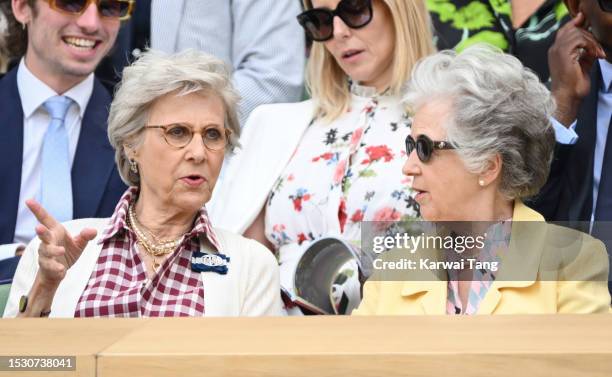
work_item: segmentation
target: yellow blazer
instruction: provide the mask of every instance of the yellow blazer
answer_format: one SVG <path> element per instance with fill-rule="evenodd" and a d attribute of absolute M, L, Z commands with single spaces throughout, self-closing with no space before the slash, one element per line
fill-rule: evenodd
<path fill-rule="evenodd" d="M 610 307 L 610 296 L 607 287 L 609 260 L 603 243 L 586 234 L 557 226 L 543 223 L 544 217 L 517 200 L 514 207 L 512 230 L 508 253 L 501 263 L 498 276 L 481 302 L 477 314 L 531 314 L 608 312 Z M 371 279 L 364 285 L 363 300 L 353 315 L 397 315 L 446 314 L 447 290 L 447 281 L 431 279 L 431 281 L 388 281 Z M 570 240 L 574 251 L 571 257 L 561 257 L 554 263 L 544 254 L 551 253 L 555 259 L 564 253 L 563 248 Z M 514 281 L 509 277 L 520 270 L 521 281 Z M 542 226 L 536 226 L 532 223 L 519 223 L 524 221 L 541 222 Z"/>

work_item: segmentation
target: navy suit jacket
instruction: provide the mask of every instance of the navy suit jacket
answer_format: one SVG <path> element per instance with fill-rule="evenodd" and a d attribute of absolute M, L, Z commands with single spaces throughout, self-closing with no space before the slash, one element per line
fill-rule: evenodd
<path fill-rule="evenodd" d="M 526 203 L 545 216 L 547 221 L 567 221 L 574 224 L 578 228 L 588 233 L 588 224 L 591 219 L 593 200 L 593 178 L 594 158 L 597 128 L 597 110 L 599 91 L 602 83 L 600 66 L 596 60 L 590 74 L 592 84 L 590 92 L 581 103 L 577 119 L 576 132 L 579 138 L 575 145 L 556 144 L 554 156 L 548 181 L 537 196 Z"/>
<path fill-rule="evenodd" d="M 111 98 L 108 92 L 96 78 L 93 91 L 85 111 L 71 173 L 73 197 L 73 218 L 109 217 L 126 188 L 119 175 L 114 160 L 114 151 L 108 140 L 107 131 L 107 119 Z M 17 68 L 13 68 L 0 81 L 0 190 L 0 244 L 13 243 L 19 201 L 28 198 L 20 198 L 23 152 L 23 110 L 17 86 Z"/>

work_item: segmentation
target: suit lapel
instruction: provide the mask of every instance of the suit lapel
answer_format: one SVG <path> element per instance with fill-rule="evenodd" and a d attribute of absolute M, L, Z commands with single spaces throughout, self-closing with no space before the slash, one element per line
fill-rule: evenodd
<path fill-rule="evenodd" d="M 542 216 L 525 205 L 520 200 L 516 200 L 513 215 L 512 231 L 508 253 L 502 261 L 498 276 L 481 302 L 477 314 L 491 314 L 500 303 L 502 296 L 502 289 L 507 288 L 525 288 L 534 284 L 537 279 L 545 246 L 547 224 Z M 437 276 L 430 270 L 431 276 L 426 275 L 419 281 L 410 280 L 403 283 L 401 291 L 402 298 L 418 300 L 424 314 L 434 314 L 439 315 L 446 314 L 446 303 L 448 295 L 448 283 L 442 275 Z M 439 251 L 431 260 L 441 260 L 443 252 Z M 533 226 L 536 222 L 542 226 Z"/>
<path fill-rule="evenodd" d="M 23 127 L 23 111 L 17 86 L 17 68 L 13 68 L 0 82 L 0 115 L 0 150 L 2 154 L 0 161 L 0 171 L 2 175 L 2 184 L 0 184 L 0 244 L 13 242 L 19 201 L 22 170 L 24 132 Z"/>
<path fill-rule="evenodd" d="M 598 94 L 601 83 L 601 74 L 600 67 L 597 60 L 591 72 L 591 89 L 589 94 L 584 100 L 579 110 L 578 118 L 576 128 L 576 133 L 580 136 L 573 151 L 573 155 L 569 158 L 567 172 L 568 176 L 567 180 L 570 190 L 571 203 L 569 207 L 568 220 L 578 220 L 587 221 L 591 218 L 592 206 L 593 174 L 594 156 L 596 139 Z"/>
<path fill-rule="evenodd" d="M 200 273 L 200 278 L 204 286 L 205 312 L 205 317 L 230 316 L 236 316 L 240 315 L 240 308 L 236 299 L 239 295 L 236 289 L 236 281 L 234 277 L 236 273 L 237 265 L 236 259 L 232 257 L 231 252 L 226 249 L 225 244 L 225 238 L 218 239 L 220 248 L 218 251 L 211 248 L 207 242 L 202 238 L 200 240 L 200 248 L 202 252 L 213 254 L 225 254 L 231 258 L 228 268 L 228 273 L 225 275 L 210 271 Z"/>
<path fill-rule="evenodd" d="M 224 163 L 222 178 L 216 183 L 212 199 L 207 203 L 206 207 L 214 225 L 241 234 L 245 231 L 259 213 L 275 183 L 294 152 L 302 135 L 308 127 L 313 113 L 312 100 L 298 103 L 263 105 L 251 114 L 240 137 L 242 147 Z M 247 185 L 250 189 L 250 196 L 243 196 L 242 191 Z M 291 118 L 292 127 L 282 127 Z M 268 169 L 260 169 L 264 165 Z"/>
<path fill-rule="evenodd" d="M 446 314 L 447 289 L 448 281 L 431 280 L 433 281 L 404 282 L 401 293 L 404 298 L 409 299 L 417 299 L 418 295 L 424 295 L 419 300 L 423 313 L 429 315 L 442 315 Z"/>
<path fill-rule="evenodd" d="M 80 218 L 95 217 L 101 200 L 114 166 L 114 151 L 108 142 L 107 127 L 108 109 L 111 99 L 107 91 L 97 79 L 94 82 L 93 92 L 84 115 L 72 170 L 72 182 L 74 213 L 74 218 Z"/>
<path fill-rule="evenodd" d="M 420 303 L 423 314 L 434 315 L 441 315 L 446 314 L 447 288 L 448 285 L 446 272 L 435 270 L 430 270 L 426 271 L 419 271 L 419 275 L 414 275 L 403 283 L 401 294 L 404 299 L 412 300 L 416 300 Z M 410 257 L 414 260 L 418 260 L 422 258 L 426 258 L 432 261 L 438 261 L 443 260 L 443 255 L 444 251 L 437 250 L 433 255 L 423 255 L 421 250 L 418 250 L 418 257 Z"/>
<path fill-rule="evenodd" d="M 541 215 L 525 206 L 521 201 L 517 200 L 515 204 L 509 249 L 507 254 L 502 261 L 498 276 L 483 299 L 478 309 L 478 314 L 492 314 L 498 305 L 502 297 L 502 289 L 507 288 L 525 288 L 534 284 L 537 279 L 543 252 L 545 248 L 546 230 L 546 223 Z M 534 221 L 542 226 L 535 226 Z"/>

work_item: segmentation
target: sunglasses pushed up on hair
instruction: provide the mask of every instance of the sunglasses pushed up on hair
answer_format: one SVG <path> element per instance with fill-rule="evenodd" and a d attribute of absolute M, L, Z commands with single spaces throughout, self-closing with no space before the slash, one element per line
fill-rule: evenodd
<path fill-rule="evenodd" d="M 304 29 L 309 38 L 315 41 L 322 42 L 333 38 L 333 20 L 336 15 L 349 27 L 355 29 L 361 28 L 365 26 L 372 20 L 373 16 L 372 4 L 371 0 L 341 0 L 335 9 L 331 10 L 327 8 L 314 8 L 306 10 L 297 16 L 297 20 Z"/>
<path fill-rule="evenodd" d="M 417 136 L 416 140 L 410 135 L 408 135 L 405 141 L 407 157 L 416 149 L 417 155 L 420 161 L 425 163 L 429 161 L 433 154 L 434 150 L 452 150 L 456 148 L 446 141 L 437 141 L 431 140 L 427 135 L 421 135 Z"/>
<path fill-rule="evenodd" d="M 135 0 L 47 0 L 51 8 L 55 10 L 66 14 L 77 15 L 83 14 L 90 4 L 94 3 L 97 7 L 99 14 L 103 17 L 121 20 L 125 20 L 129 19 L 135 7 Z"/>

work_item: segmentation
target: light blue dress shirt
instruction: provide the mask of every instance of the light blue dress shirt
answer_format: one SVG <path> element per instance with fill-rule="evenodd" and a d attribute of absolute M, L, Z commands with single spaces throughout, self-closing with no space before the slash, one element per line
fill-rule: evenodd
<path fill-rule="evenodd" d="M 609 124 L 612 114 L 612 64 L 602 59 L 599 60 L 604 85 L 600 88 L 598 101 L 597 114 L 597 127 L 593 174 L 593 197 L 591 223 L 594 219 L 595 211 L 597 201 L 599 184 L 601 179 L 603 159 L 605 150 Z M 568 128 L 567 128 L 553 118 L 552 121 L 555 132 L 557 142 L 564 144 L 574 144 L 578 141 L 578 136 L 575 131 L 576 121 Z M 592 83 L 593 86 L 598 83 Z"/>
<path fill-rule="evenodd" d="M 38 221 L 25 204 L 25 200 L 31 198 L 39 198 L 42 172 L 42 149 L 44 137 L 50 122 L 49 115 L 42 105 L 47 99 L 58 94 L 29 70 L 22 57 L 17 73 L 17 86 L 22 105 L 23 117 L 23 156 L 20 192 L 14 239 L 15 243 L 11 244 L 0 245 L 0 260 L 14 256 L 16 250 L 26 244 L 36 236 L 35 229 Z M 81 123 L 94 86 L 94 73 L 67 91 L 62 94 L 76 101 L 69 109 L 65 121 L 65 125 L 68 135 L 70 163 L 74 160 L 81 128 Z"/>

